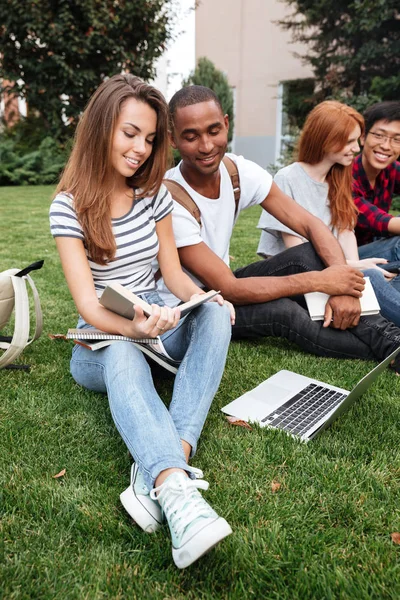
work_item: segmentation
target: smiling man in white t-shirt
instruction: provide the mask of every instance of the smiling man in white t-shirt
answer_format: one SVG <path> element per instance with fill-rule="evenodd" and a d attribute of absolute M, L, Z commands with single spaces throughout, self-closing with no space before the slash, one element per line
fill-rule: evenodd
<path fill-rule="evenodd" d="M 360 317 L 359 297 L 365 283 L 359 270 L 346 266 L 341 248 L 327 227 L 282 192 L 273 181 L 269 173 L 251 161 L 232 154 L 226 155 L 236 164 L 240 182 L 240 198 L 236 215 L 234 193 L 231 178 L 222 160 L 227 148 L 229 122 L 214 91 L 202 86 L 189 86 L 176 93 L 170 102 L 171 130 L 171 145 L 180 151 L 182 161 L 166 174 L 166 178 L 177 182 L 185 189 L 200 209 L 201 224 L 181 205 L 174 201 L 173 220 L 174 234 L 182 265 L 196 281 L 205 287 L 217 289 L 236 307 L 236 323 L 232 330 L 235 338 L 251 338 L 267 336 L 286 337 L 307 351 L 326 356 L 371 358 L 380 359 L 400 343 L 400 331 L 378 315 L 373 327 Z M 257 204 L 311 242 L 287 251 L 266 261 L 260 261 L 233 271 L 229 268 L 229 244 L 237 216 L 242 210 Z M 304 306 L 302 294 L 311 291 L 321 291 L 331 296 L 327 304 L 324 323 L 312 322 Z M 179 302 L 168 291 L 161 280 L 158 287 L 166 303 L 173 305 Z"/>

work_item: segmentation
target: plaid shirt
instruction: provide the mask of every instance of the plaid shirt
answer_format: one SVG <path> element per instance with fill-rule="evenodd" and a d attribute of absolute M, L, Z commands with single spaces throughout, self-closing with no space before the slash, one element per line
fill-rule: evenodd
<path fill-rule="evenodd" d="M 353 199 L 359 211 L 357 225 L 355 229 L 357 240 L 359 246 L 372 242 L 376 236 L 386 236 L 390 235 L 388 231 L 388 224 L 393 215 L 387 214 L 391 206 L 393 195 L 400 194 L 400 162 L 396 161 L 381 171 L 376 180 L 374 189 L 372 188 L 365 172 L 362 162 L 362 154 L 360 153 L 356 158 L 353 164 Z"/>

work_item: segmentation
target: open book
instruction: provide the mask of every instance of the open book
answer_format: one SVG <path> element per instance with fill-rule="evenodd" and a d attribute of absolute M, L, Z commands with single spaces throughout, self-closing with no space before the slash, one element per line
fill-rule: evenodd
<path fill-rule="evenodd" d="M 151 306 L 135 294 L 118 283 L 113 283 L 106 287 L 101 296 L 99 302 L 106 308 L 126 318 L 133 319 L 134 315 L 134 305 L 138 305 L 142 308 L 145 315 L 150 316 L 152 312 Z M 179 306 L 182 317 L 195 308 L 206 302 L 217 295 L 218 291 L 212 290 L 204 294 Z"/>
<path fill-rule="evenodd" d="M 97 329 L 90 328 L 84 329 L 74 329 L 70 328 L 67 333 L 66 338 L 73 339 L 76 343 L 94 351 L 99 350 L 112 344 L 122 341 L 127 341 L 132 343 L 137 347 L 148 357 L 167 370 L 176 375 L 180 362 L 173 359 L 167 352 L 160 338 L 159 337 L 153 338 L 134 339 L 129 337 L 115 334 L 110 334 Z"/>
<path fill-rule="evenodd" d="M 304 294 L 311 319 L 311 320 L 315 321 L 324 319 L 325 307 L 329 297 L 327 294 L 319 292 L 312 292 Z M 361 311 L 362 316 L 377 314 L 380 310 L 380 307 L 371 283 L 369 278 L 365 276 L 365 286 L 361 299 L 360 297 Z"/>

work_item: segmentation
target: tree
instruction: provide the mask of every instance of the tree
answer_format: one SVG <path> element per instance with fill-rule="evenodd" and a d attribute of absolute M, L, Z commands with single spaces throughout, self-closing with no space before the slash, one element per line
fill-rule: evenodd
<path fill-rule="evenodd" d="M 224 113 L 228 115 L 230 124 L 228 136 L 228 141 L 232 141 L 234 124 L 233 97 L 232 89 L 225 74 L 216 68 L 214 64 L 207 58 L 204 57 L 199 59 L 195 69 L 186 80 L 183 81 L 183 87 L 191 85 L 201 85 L 211 88 L 217 95 L 221 102 Z"/>
<path fill-rule="evenodd" d="M 171 36 L 170 22 L 172 1 L 164 0 L 35 0 L 27 2 L 16 0 L 0 0 L 0 13 L 2 17 L 0 28 L 0 78 L 11 82 L 0 87 L 0 92 L 6 90 L 27 100 L 30 113 L 40 116 L 48 132 L 60 140 L 69 136 L 90 96 L 105 77 L 127 70 L 145 79 L 151 78 L 154 74 L 153 64 L 163 51 L 168 40 Z M 65 127 L 66 123 L 73 127 Z"/>
<path fill-rule="evenodd" d="M 317 81 L 318 100 L 330 97 L 341 98 L 363 110 L 371 101 L 384 100 L 397 100 L 400 96 L 400 6 L 397 0 L 284 0 L 295 9 L 293 15 L 280 23 L 283 27 L 292 32 L 294 40 L 305 43 L 309 48 L 309 53 L 302 58 L 312 66 Z"/>

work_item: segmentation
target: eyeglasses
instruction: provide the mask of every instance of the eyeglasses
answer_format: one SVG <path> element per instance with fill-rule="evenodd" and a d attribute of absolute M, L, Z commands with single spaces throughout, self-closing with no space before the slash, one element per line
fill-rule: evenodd
<path fill-rule="evenodd" d="M 373 136 L 377 142 L 381 142 L 388 141 L 394 147 L 400 147 L 400 136 L 390 136 L 375 132 L 369 130 L 369 134 Z"/>

